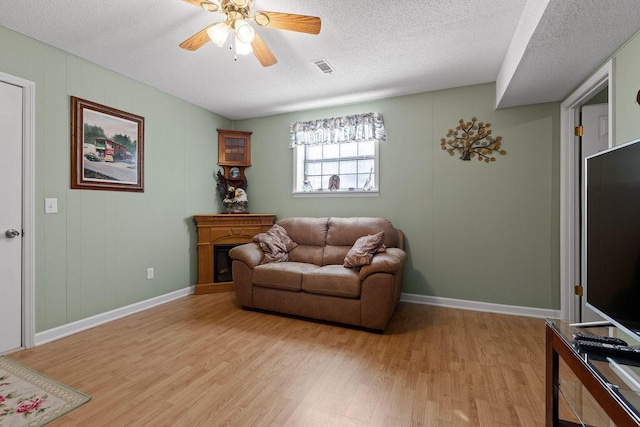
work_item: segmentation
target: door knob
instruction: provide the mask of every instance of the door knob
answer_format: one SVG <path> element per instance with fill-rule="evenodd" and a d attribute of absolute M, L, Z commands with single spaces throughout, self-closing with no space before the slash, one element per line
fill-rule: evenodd
<path fill-rule="evenodd" d="M 14 229 L 10 229 L 6 231 L 5 235 L 9 238 L 14 238 L 19 236 L 20 234 L 20 232 Z"/>

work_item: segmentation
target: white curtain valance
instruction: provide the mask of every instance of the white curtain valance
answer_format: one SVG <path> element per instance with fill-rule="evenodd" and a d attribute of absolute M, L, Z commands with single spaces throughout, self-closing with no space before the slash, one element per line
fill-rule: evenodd
<path fill-rule="evenodd" d="M 295 122 L 290 125 L 290 148 L 300 145 L 327 144 L 376 140 L 386 140 L 386 135 L 382 115 L 378 113 L 377 112 L 316 120 L 315 121 Z"/>

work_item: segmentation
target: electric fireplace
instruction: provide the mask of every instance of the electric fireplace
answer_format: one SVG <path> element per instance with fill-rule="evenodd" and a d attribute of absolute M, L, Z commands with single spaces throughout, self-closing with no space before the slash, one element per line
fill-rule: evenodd
<path fill-rule="evenodd" d="M 271 214 L 216 214 L 212 215 L 194 215 L 194 221 L 197 227 L 198 279 L 194 293 L 201 294 L 233 291 L 231 261 L 228 256 L 228 252 L 235 246 L 249 242 L 256 234 L 268 231 L 274 223 L 275 215 Z"/>
<path fill-rule="evenodd" d="M 240 242 L 236 244 L 214 244 L 214 282 L 229 282 L 233 280 L 232 275 L 232 260 L 229 255 L 229 251 L 233 248 L 241 244 Z"/>

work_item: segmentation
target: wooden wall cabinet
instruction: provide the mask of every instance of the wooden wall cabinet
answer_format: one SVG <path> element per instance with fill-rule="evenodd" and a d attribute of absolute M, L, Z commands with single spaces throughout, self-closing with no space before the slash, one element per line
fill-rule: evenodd
<path fill-rule="evenodd" d="M 224 168 L 224 177 L 228 180 L 236 183 L 245 179 L 244 169 L 251 166 L 251 136 L 252 132 L 218 129 L 218 164 Z"/>
<path fill-rule="evenodd" d="M 218 164 L 232 166 L 242 166 L 246 167 L 251 166 L 251 141 L 250 137 L 252 132 L 239 131 L 231 130 L 217 129 L 218 133 L 218 141 L 219 145 L 218 158 Z"/>
<path fill-rule="evenodd" d="M 195 215 L 194 220 L 197 226 L 198 238 L 198 282 L 195 287 L 195 294 L 201 294 L 233 291 L 233 281 L 215 282 L 214 259 L 215 245 L 223 245 L 247 243 L 257 234 L 268 231 L 273 225 L 275 218 L 275 214 L 217 214 L 215 215 Z"/>

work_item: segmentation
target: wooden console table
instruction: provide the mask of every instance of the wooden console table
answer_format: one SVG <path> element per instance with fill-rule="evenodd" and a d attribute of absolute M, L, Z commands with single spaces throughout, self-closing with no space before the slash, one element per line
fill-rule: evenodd
<path fill-rule="evenodd" d="M 595 402 L 596 411 L 600 411 L 607 420 L 602 424 L 587 420 L 582 420 L 588 425 L 608 425 L 611 421 L 617 426 L 640 426 L 640 387 L 625 380 L 620 370 L 628 372 L 640 372 L 637 368 L 619 364 L 614 361 L 603 358 L 593 358 L 588 354 L 580 353 L 572 344 L 573 339 L 572 334 L 579 331 L 606 336 L 608 328 L 600 328 L 596 330 L 571 327 L 569 323 L 557 320 L 547 320 L 546 325 L 546 427 L 558 427 L 580 426 L 584 424 L 560 419 L 559 414 L 559 401 L 560 395 L 566 396 L 563 390 L 563 385 L 559 374 L 560 358 L 569 367 L 581 385 L 588 391 Z M 570 407 L 576 402 L 565 401 Z"/>
<path fill-rule="evenodd" d="M 195 215 L 194 220 L 197 226 L 198 236 L 198 282 L 195 287 L 195 294 L 202 294 L 233 291 L 233 281 L 214 282 L 214 253 L 215 245 L 241 244 L 249 242 L 256 234 L 268 231 L 273 225 L 275 218 L 275 214 L 217 214 L 215 215 Z"/>

